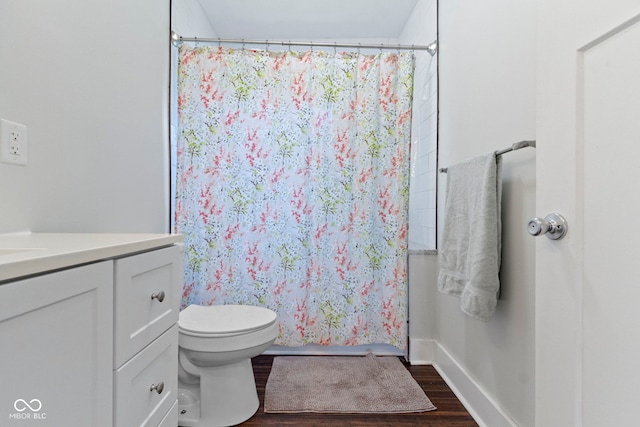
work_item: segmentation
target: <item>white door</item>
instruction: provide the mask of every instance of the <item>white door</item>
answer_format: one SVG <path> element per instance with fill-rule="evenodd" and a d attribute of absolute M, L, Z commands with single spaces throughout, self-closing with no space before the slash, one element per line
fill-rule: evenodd
<path fill-rule="evenodd" d="M 542 237 L 536 237 L 536 426 L 624 426 L 639 425 L 637 408 L 640 395 L 640 179 L 640 0 L 540 0 L 538 4 L 537 217 L 556 211 L 563 214 L 569 223 L 569 231 L 565 239 L 555 241 Z"/>

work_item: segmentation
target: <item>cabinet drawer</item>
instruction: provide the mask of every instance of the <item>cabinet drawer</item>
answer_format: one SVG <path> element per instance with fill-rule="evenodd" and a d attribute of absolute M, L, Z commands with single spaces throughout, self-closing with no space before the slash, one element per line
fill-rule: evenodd
<path fill-rule="evenodd" d="M 167 248 L 115 260 L 114 311 L 114 369 L 119 367 L 177 322 L 182 289 L 181 250 L 178 245 Z"/>
<path fill-rule="evenodd" d="M 114 373 L 114 425 L 119 427 L 130 426 L 158 426 L 167 415 L 177 400 L 177 394 L 178 382 L 177 377 L 178 339 L 178 328 L 176 324 Z M 151 389 L 152 385 L 164 384 L 161 393 Z"/>

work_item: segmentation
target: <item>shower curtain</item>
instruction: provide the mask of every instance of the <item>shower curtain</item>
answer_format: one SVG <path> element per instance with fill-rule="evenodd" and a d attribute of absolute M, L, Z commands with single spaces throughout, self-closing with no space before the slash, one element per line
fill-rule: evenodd
<path fill-rule="evenodd" d="M 302 53 L 243 50 L 183 45 L 179 50 L 177 168 L 174 230 L 184 235 L 185 271 L 182 305 L 245 304 L 268 307 L 279 314 L 279 334 L 276 344 L 293 347 L 311 343 L 329 345 L 390 344 L 404 350 L 407 344 L 407 251 L 409 163 L 413 69 L 412 53 L 383 53 L 368 55 L 358 53 L 311 51 Z"/>

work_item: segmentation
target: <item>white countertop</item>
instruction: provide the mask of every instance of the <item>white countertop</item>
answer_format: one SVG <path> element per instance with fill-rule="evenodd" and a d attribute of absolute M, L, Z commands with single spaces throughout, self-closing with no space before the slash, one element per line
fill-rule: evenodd
<path fill-rule="evenodd" d="M 21 277 L 101 260 L 114 258 L 131 253 L 143 251 L 174 244 L 182 241 L 182 237 L 178 235 L 166 234 L 104 234 L 82 233 L 36 233 L 27 232 L 19 233 L 0 234 L 0 282 Z"/>

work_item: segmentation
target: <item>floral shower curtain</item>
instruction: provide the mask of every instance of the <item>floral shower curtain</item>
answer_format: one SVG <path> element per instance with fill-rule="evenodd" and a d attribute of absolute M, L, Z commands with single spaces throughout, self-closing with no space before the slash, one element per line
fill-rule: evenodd
<path fill-rule="evenodd" d="M 179 56 L 178 111 L 179 116 L 175 218 L 175 231 L 185 236 L 185 281 L 182 305 L 243 304 L 265 306 L 279 313 L 279 345 L 296 346 L 312 343 L 328 345 L 390 344 L 405 350 L 407 336 L 407 251 L 410 127 L 413 74 L 412 53 L 380 53 L 376 55 L 314 51 L 304 53 L 257 51 L 182 45 Z"/>

